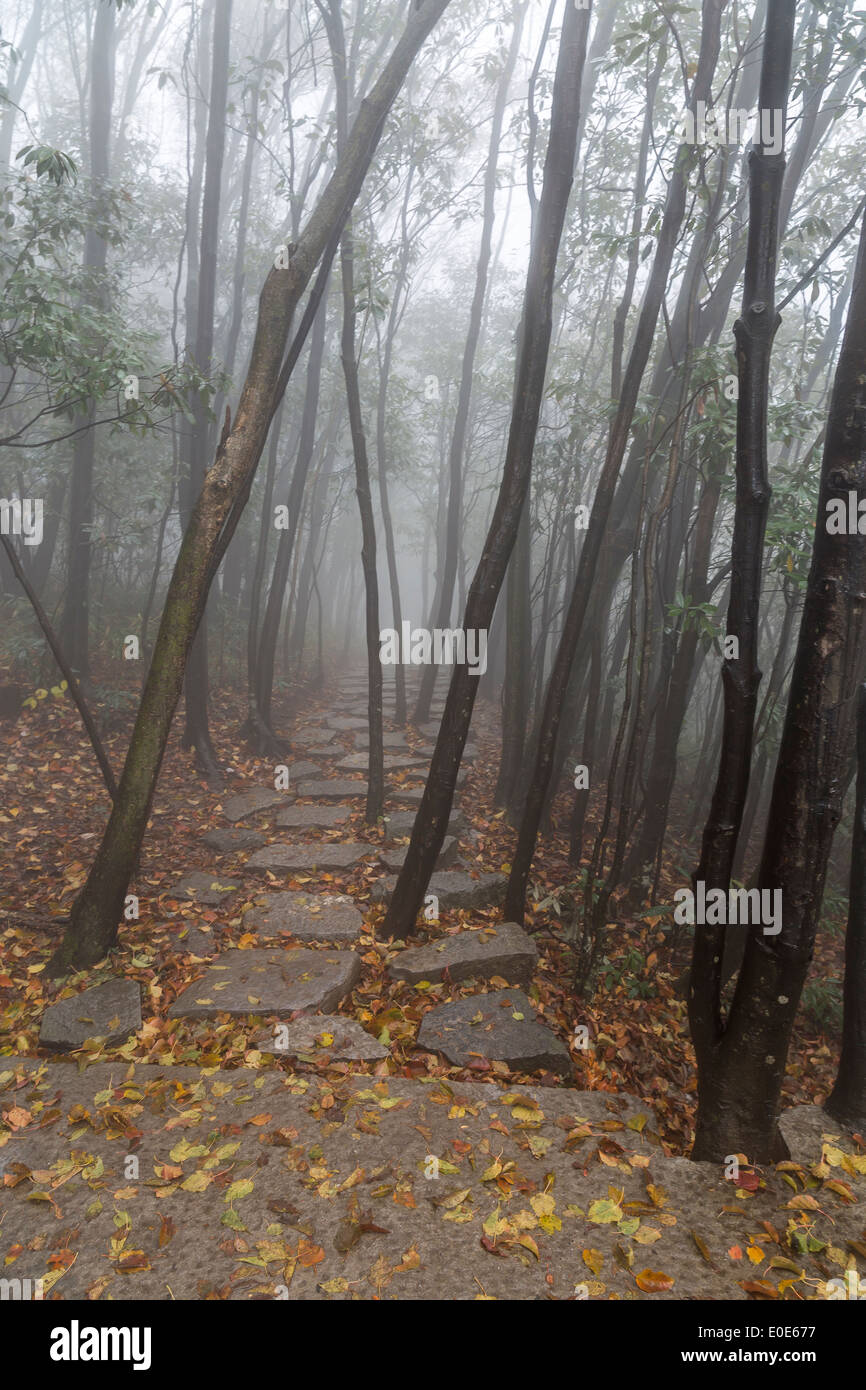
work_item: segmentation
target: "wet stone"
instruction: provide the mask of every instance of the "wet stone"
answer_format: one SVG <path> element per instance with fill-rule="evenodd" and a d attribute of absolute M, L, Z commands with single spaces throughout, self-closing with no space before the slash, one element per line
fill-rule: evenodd
<path fill-rule="evenodd" d="M 452 909 L 475 909 L 498 905 L 504 897 L 506 878 L 504 874 L 484 873 L 474 878 L 465 870 L 438 870 L 431 875 L 427 893 L 437 896 L 440 911 Z M 396 882 L 396 876 L 390 875 L 379 880 L 373 888 L 371 896 L 374 901 L 389 901 Z"/>
<path fill-rule="evenodd" d="M 385 840 L 393 840 L 411 836 L 412 830 L 416 817 L 415 810 L 393 811 L 384 819 Z M 452 811 L 446 832 L 451 835 L 458 836 L 466 830 L 466 819 L 464 814 L 460 809 Z"/>
<path fill-rule="evenodd" d="M 191 899 L 203 906 L 218 906 L 240 887 L 240 883 L 221 877 L 215 873 L 195 870 L 187 873 L 178 881 L 170 891 L 170 895 L 178 899 Z"/>
<path fill-rule="evenodd" d="M 251 829 L 224 829 L 209 832 L 203 838 L 203 843 L 209 848 L 222 855 L 228 855 L 239 851 L 259 848 L 266 842 L 263 835 Z"/>
<path fill-rule="evenodd" d="M 385 770 L 398 771 L 423 767 L 427 767 L 427 759 L 396 754 L 384 753 L 383 764 Z M 369 760 L 368 751 L 347 755 L 335 764 L 336 768 L 342 771 L 358 771 L 367 772 Z"/>
<path fill-rule="evenodd" d="M 425 946 L 403 950 L 387 967 L 390 978 L 415 984 L 423 980 L 434 982 L 442 979 L 446 972 L 452 981 L 474 978 L 492 979 L 495 975 L 515 984 L 529 984 L 537 962 L 537 950 L 531 938 L 515 923 L 508 922 L 472 931 L 462 931 Z"/>
<path fill-rule="evenodd" d="M 383 732 L 383 749 L 409 749 L 406 735 L 401 732 Z M 353 740 L 355 747 L 359 749 L 369 749 L 369 734 L 365 732 L 355 732 Z"/>
<path fill-rule="evenodd" d="M 203 977 L 186 988 L 170 1008 L 169 1016 L 175 1018 L 210 1018 L 222 1013 L 238 1016 L 269 1014 L 286 1016 L 300 1010 L 328 1012 L 336 1008 L 359 980 L 361 972 L 359 957 L 352 951 L 323 952 L 304 949 L 250 949 L 227 951 L 205 970 Z"/>
<path fill-rule="evenodd" d="M 255 1044 L 261 1052 L 273 1054 L 277 1057 L 311 1057 L 317 1061 L 347 1060 L 352 1061 L 379 1061 L 389 1056 L 389 1052 L 355 1020 L 336 1015 L 323 1019 L 321 1015 L 301 1017 L 261 1036 Z"/>
<path fill-rule="evenodd" d="M 337 843 L 321 841 L 296 844 L 272 844 L 258 851 L 249 858 L 244 866 L 247 871 L 258 872 L 292 873 L 316 870 L 350 869 L 363 858 L 374 853 L 376 848 L 360 842 Z"/>
<path fill-rule="evenodd" d="M 266 936 L 287 932 L 299 940 L 328 943 L 356 941 L 363 927 L 363 916 L 349 896 L 334 894 L 311 894 L 287 891 L 264 895 L 243 916 L 243 930 Z"/>
<path fill-rule="evenodd" d="M 366 798 L 367 792 L 367 784 L 365 780 L 333 779 L 321 779 L 304 782 L 295 787 L 295 792 L 298 797 L 308 797 L 331 801 L 340 801 L 352 798 Z"/>
<path fill-rule="evenodd" d="M 139 982 L 117 978 L 87 989 L 73 997 L 61 1000 L 49 1006 L 43 1015 L 38 1043 L 43 1048 L 62 1051 L 75 1049 L 92 1039 L 100 1038 L 109 1043 L 120 1041 L 141 1027 L 141 995 Z"/>
<path fill-rule="evenodd" d="M 571 1068 L 569 1052 L 561 1040 L 536 1020 L 532 1005 L 521 989 L 511 988 L 472 996 L 435 1007 L 423 1016 L 416 1043 L 422 1049 L 439 1053 L 454 1065 L 469 1066 L 479 1058 L 504 1062 L 515 1071 L 530 1072 L 543 1069 L 569 1075 Z"/>
<path fill-rule="evenodd" d="M 378 858 L 392 871 L 399 871 L 402 867 L 408 852 L 408 845 L 379 851 Z M 457 841 L 455 837 L 446 835 L 436 863 L 441 868 L 445 868 L 454 863 L 457 856 Z"/>
<path fill-rule="evenodd" d="M 223 806 L 223 813 L 226 819 L 233 823 L 237 822 L 281 804 L 285 804 L 286 792 L 265 788 L 256 788 L 229 798 Z"/>
<path fill-rule="evenodd" d="M 294 829 L 329 829 L 345 822 L 352 813 L 349 807 L 337 805 L 331 806 L 316 806 L 297 805 L 286 808 L 277 814 L 276 827 Z"/>

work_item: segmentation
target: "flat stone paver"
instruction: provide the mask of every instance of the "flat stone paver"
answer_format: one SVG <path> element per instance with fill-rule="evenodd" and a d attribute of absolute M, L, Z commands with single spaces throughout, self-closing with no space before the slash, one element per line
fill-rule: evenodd
<path fill-rule="evenodd" d="M 349 869 L 365 857 L 375 854 L 375 847 L 361 842 L 350 842 L 344 843 L 320 841 L 294 844 L 271 844 L 253 854 L 244 865 L 245 871 L 262 873 L 267 872 L 286 873 L 303 872 L 315 869 Z"/>
<path fill-rule="evenodd" d="M 355 1020 L 336 1015 L 325 1017 L 319 1016 L 304 1016 L 286 1024 L 280 1024 L 270 1033 L 264 1035 L 256 1041 L 260 1051 L 280 1057 L 297 1057 L 303 1053 L 320 1062 L 328 1063 L 341 1060 L 360 1061 L 380 1061 L 390 1055 L 387 1049 L 368 1033 Z"/>
<path fill-rule="evenodd" d="M 290 737 L 290 744 L 303 748 L 315 744 L 326 744 L 329 740 L 330 734 L 327 728 L 305 726 L 293 731 Z"/>
<path fill-rule="evenodd" d="M 260 848 L 265 842 L 265 838 L 261 833 L 248 828 L 240 829 L 219 829 L 211 831 L 203 837 L 203 843 L 209 848 L 222 855 L 228 855 L 239 851 Z"/>
<path fill-rule="evenodd" d="M 169 891 L 169 895 L 174 898 L 192 900 L 203 906 L 218 906 L 240 887 L 240 883 L 213 872 L 196 870 L 186 873 Z"/>
<path fill-rule="evenodd" d="M 280 811 L 275 819 L 277 828 L 300 829 L 330 829 L 347 821 L 352 813 L 351 807 L 337 805 L 329 806 L 317 806 L 295 805 Z"/>
<path fill-rule="evenodd" d="M 228 951 L 207 967 L 202 979 L 188 986 L 169 1009 L 170 1018 L 207 1019 L 223 1012 L 238 1017 L 260 1014 L 290 1015 L 301 1010 L 328 1012 L 336 1008 L 359 980 L 361 972 L 360 959 L 354 951 L 323 952 L 304 949 L 256 949 Z"/>
<path fill-rule="evenodd" d="M 426 893 L 437 896 L 440 910 L 459 909 L 474 909 L 498 905 L 504 897 L 506 878 L 504 874 L 484 873 L 474 878 L 466 870 L 452 869 L 433 872 Z M 372 889 L 372 899 L 377 902 L 390 900 L 396 881 L 396 875 L 389 875 L 379 880 Z"/>
<path fill-rule="evenodd" d="M 379 859 L 393 872 L 399 871 L 402 867 L 408 852 L 408 846 L 400 846 L 394 848 L 379 850 L 378 855 Z M 458 844 L 457 839 L 453 836 L 446 835 L 437 860 L 437 866 L 444 869 L 453 864 L 457 857 Z"/>
<path fill-rule="evenodd" d="M 566 1075 L 571 1071 L 570 1055 L 563 1042 L 536 1020 L 534 1009 L 527 996 L 517 987 L 472 996 L 434 1007 L 422 1019 L 417 1041 L 420 1048 L 440 1053 L 455 1065 L 468 1066 L 477 1058 L 504 1062 L 514 1070 L 524 1072 L 547 1070 Z"/>
<path fill-rule="evenodd" d="M 418 768 L 427 766 L 427 758 L 406 756 L 386 753 L 383 756 L 383 766 L 386 771 L 400 771 Z M 340 771 L 357 771 L 368 772 L 369 756 L 368 752 L 349 754 L 334 765 Z"/>
<path fill-rule="evenodd" d="M 47 1008 L 43 1014 L 39 1036 L 39 1045 L 46 1049 L 67 1051 L 81 1047 L 87 1041 L 98 1038 L 108 1043 L 119 1041 L 141 1028 L 141 992 L 139 982 L 117 978 L 86 989 L 75 996 L 60 1000 Z"/>
<path fill-rule="evenodd" d="M 298 940 L 327 943 L 356 941 L 363 927 L 363 916 L 349 896 L 334 894 L 314 894 L 287 891 L 263 895 L 243 916 L 243 930 L 266 935 L 276 935 L 282 932 L 289 932 Z"/>
<path fill-rule="evenodd" d="M 232 824 L 286 802 L 287 792 L 266 788 L 255 788 L 231 797 L 224 803 L 223 814 Z"/>
<path fill-rule="evenodd" d="M 383 732 L 383 749 L 409 750 L 408 741 L 405 734 L 401 732 Z M 369 749 L 369 734 L 365 731 L 355 733 L 353 737 L 354 746 L 359 749 Z"/>
<path fill-rule="evenodd" d="M 413 809 L 406 811 L 391 811 L 384 820 L 385 840 L 393 840 L 411 836 L 412 830 L 416 817 L 416 813 Z M 465 814 L 460 809 L 453 809 L 448 824 L 448 834 L 458 836 L 466 831 L 467 825 Z"/>
<path fill-rule="evenodd" d="M 352 798 L 366 798 L 367 792 L 367 784 L 365 780 L 334 779 L 322 779 L 306 781 L 295 787 L 295 795 L 302 798 L 307 797 L 331 801 L 340 801 Z"/>
<path fill-rule="evenodd" d="M 490 979 L 496 975 L 512 984 L 529 984 L 537 962 L 537 951 L 534 943 L 518 924 L 507 922 L 470 931 L 462 931 L 421 947 L 409 947 L 388 964 L 388 973 L 391 978 L 415 984 L 425 979 L 435 983 L 446 975 L 454 982 L 469 978 Z"/>
<path fill-rule="evenodd" d="M 368 720 L 361 717 L 336 715 L 328 718 L 327 723 L 328 728 L 341 732 L 362 730 L 366 730 L 368 726 Z"/>
<path fill-rule="evenodd" d="M 409 788 L 395 787 L 389 790 L 388 798 L 393 804 L 406 805 L 417 808 L 421 803 L 424 792 L 424 788 L 414 787 Z M 468 776 L 468 769 L 460 769 L 455 785 L 456 791 L 462 789 Z"/>

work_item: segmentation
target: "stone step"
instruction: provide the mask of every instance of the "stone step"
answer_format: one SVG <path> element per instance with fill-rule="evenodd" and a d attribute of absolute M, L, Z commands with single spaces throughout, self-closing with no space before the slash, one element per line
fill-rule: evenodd
<path fill-rule="evenodd" d="M 321 779 L 302 782 L 294 788 L 295 795 L 302 798 L 308 797 L 329 801 L 341 801 L 353 798 L 367 798 L 367 784 L 365 780 L 335 779 Z"/>
<path fill-rule="evenodd" d="M 276 827 L 286 829 L 330 829 L 347 821 L 352 813 L 350 807 L 339 805 L 315 806 L 293 805 L 279 812 L 276 818 Z"/>
<path fill-rule="evenodd" d="M 254 948 L 227 951 L 206 968 L 202 978 L 185 988 L 169 1009 L 169 1018 L 207 1019 L 224 1012 L 236 1017 L 267 1014 L 287 1016 L 302 1010 L 329 1012 L 335 1009 L 357 983 L 361 975 L 360 959 L 354 951 L 325 952 L 299 948 L 294 950 Z"/>
<path fill-rule="evenodd" d="M 385 817 L 384 825 L 386 841 L 407 837 L 411 836 L 412 830 L 416 817 L 416 813 L 413 809 L 406 811 L 393 811 Z M 467 825 L 463 810 L 452 810 L 447 829 L 447 834 L 458 836 L 466 831 Z"/>
<path fill-rule="evenodd" d="M 288 1023 L 279 1025 L 274 1031 L 260 1035 L 255 1044 L 261 1052 L 281 1057 L 294 1058 L 307 1056 L 318 1062 L 347 1061 L 378 1061 L 388 1057 L 390 1053 L 355 1020 L 336 1015 L 327 1017 L 306 1015 Z"/>
<path fill-rule="evenodd" d="M 504 897 L 506 878 L 503 874 L 483 873 L 474 878 L 465 870 L 453 869 L 433 872 L 426 892 L 437 897 L 440 911 L 452 909 L 475 909 L 499 905 Z M 389 901 L 396 882 L 396 875 L 390 875 L 381 879 L 373 886 L 371 897 L 374 902 Z"/>
<path fill-rule="evenodd" d="M 403 950 L 387 967 L 390 978 L 414 984 L 424 980 L 435 982 L 447 977 L 454 982 L 471 978 L 489 980 L 496 976 L 516 984 L 529 984 L 537 962 L 537 950 L 531 938 L 515 923 L 508 922 L 475 930 L 460 931 L 438 942 Z"/>
<path fill-rule="evenodd" d="M 427 758 L 385 753 L 383 757 L 383 768 L 388 771 L 400 771 L 428 767 Z M 359 752 L 344 757 L 334 765 L 338 771 L 358 771 L 367 773 L 369 764 L 369 752 Z"/>
<path fill-rule="evenodd" d="M 290 737 L 291 745 L 303 748 L 315 744 L 324 745 L 330 742 L 336 743 L 329 728 L 325 728 L 313 726 L 304 726 L 293 731 Z"/>
<path fill-rule="evenodd" d="M 223 855 L 229 855 L 244 850 L 257 849 L 265 844 L 265 839 L 262 834 L 251 829 L 219 829 L 207 833 L 203 838 L 203 843 L 218 854 Z"/>
<path fill-rule="evenodd" d="M 141 1027 L 141 989 L 137 981 L 114 978 L 50 1005 L 43 1013 L 39 1036 L 39 1046 L 56 1051 L 68 1051 L 81 1047 L 87 1042 L 98 1038 L 108 1044 L 122 1040 Z"/>
<path fill-rule="evenodd" d="M 241 887 L 239 882 L 224 878 L 213 872 L 195 870 L 187 873 L 168 891 L 173 898 L 192 900 L 203 906 L 218 906 L 228 897 Z"/>
<path fill-rule="evenodd" d="M 384 863 L 389 870 L 396 872 L 403 866 L 409 847 L 406 845 L 393 848 L 380 850 L 377 857 Z M 456 836 L 445 836 L 437 861 L 437 866 L 442 869 L 446 868 L 454 863 L 457 857 L 458 846 Z"/>
<path fill-rule="evenodd" d="M 408 740 L 405 734 L 401 732 L 383 732 L 383 748 L 387 750 L 409 750 Z M 354 746 L 359 749 L 369 749 L 369 736 L 368 732 L 355 731 L 353 735 Z"/>
<path fill-rule="evenodd" d="M 329 716 L 327 720 L 328 727 L 341 732 L 366 730 L 368 726 L 368 720 L 362 717 L 346 716 Z"/>
<path fill-rule="evenodd" d="M 249 817 L 271 809 L 276 806 L 286 804 L 287 792 L 273 789 L 258 787 L 228 798 L 223 805 L 223 816 L 232 823 L 236 823 Z"/>
<path fill-rule="evenodd" d="M 572 1066 L 568 1049 L 548 1028 L 538 1022 L 531 1002 L 521 989 L 511 988 L 471 996 L 435 1007 L 423 1016 L 416 1043 L 420 1048 L 441 1054 L 454 1065 L 468 1067 L 479 1058 L 504 1062 L 513 1070 L 521 1072 L 548 1070 L 564 1075 L 570 1074 Z"/>
<path fill-rule="evenodd" d="M 269 872 L 290 874 L 317 870 L 349 869 L 366 857 L 376 854 L 375 847 L 361 842 L 334 842 L 320 841 L 292 844 L 278 843 L 269 845 L 253 854 L 243 866 L 246 871 L 260 873 Z"/>
<path fill-rule="evenodd" d="M 297 939 L 308 942 L 334 943 L 353 942 L 357 940 L 363 927 L 363 916 L 349 896 L 336 894 L 309 894 L 300 892 L 284 891 L 261 895 L 243 916 L 243 930 L 265 936 L 275 936 L 287 932 Z"/>

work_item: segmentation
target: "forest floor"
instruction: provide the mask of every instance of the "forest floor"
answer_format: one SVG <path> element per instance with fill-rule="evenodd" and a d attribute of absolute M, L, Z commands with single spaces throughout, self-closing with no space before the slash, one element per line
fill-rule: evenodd
<path fill-rule="evenodd" d="M 138 877 L 139 919 L 125 923 L 112 958 L 86 974 L 51 982 L 44 971 L 103 829 L 109 801 L 72 708 L 45 700 L 0 731 L 0 1167 L 4 1184 L 3 1253 L 19 1277 L 42 1277 L 62 1297 L 337 1297 L 820 1298 L 848 1263 L 866 1273 L 866 1150 L 858 1135 L 821 1145 L 822 1111 L 794 1111 L 790 1163 L 728 1179 L 716 1167 L 686 1161 L 694 1115 L 694 1071 L 683 1002 L 674 986 L 686 957 L 671 954 L 658 911 L 612 924 L 602 985 L 590 1005 L 573 997 L 566 926 L 551 907 L 575 882 L 567 861 L 567 797 L 558 805 L 533 870 L 537 902 L 526 923 L 538 957 L 524 987 L 537 1023 L 556 1049 L 555 1068 L 521 1071 L 472 1049 L 460 1067 L 417 1040 L 424 1015 L 479 997 L 478 979 L 399 980 L 388 974 L 403 947 L 377 938 L 384 907 L 372 899 L 397 843 L 363 822 L 363 800 L 347 796 L 339 825 L 287 829 L 277 823 L 286 806 L 321 806 L 323 797 L 289 794 L 233 821 L 232 797 L 274 790 L 274 763 L 238 751 L 241 701 L 216 700 L 211 727 L 227 773 L 223 791 L 207 787 L 180 746 L 180 718 L 164 764 Z M 276 1021 L 256 994 L 231 1016 L 200 991 L 239 952 L 277 946 L 286 960 L 299 945 L 289 930 L 249 925 L 273 889 L 348 897 L 361 914 L 351 956 L 361 969 L 342 999 L 315 1017 L 323 1029 L 289 1057 L 268 1051 Z M 460 792 L 459 865 L 471 875 L 505 873 L 514 833 L 493 806 L 498 746 L 494 713 L 479 703 L 472 734 L 476 754 Z M 282 726 L 304 732 L 287 761 L 313 763 L 321 780 L 355 778 L 362 729 L 335 727 L 364 716 L 357 685 L 298 695 Z M 141 986 L 141 1026 L 112 1042 L 88 1041 L 63 1056 L 39 1046 L 47 1007 L 117 976 Z M 785 1105 L 819 1105 L 834 1078 L 836 1042 L 806 1022 L 798 1027 L 789 1061 Z M 411 946 L 477 932 L 488 940 L 500 914 L 491 904 L 444 911 Z M 246 860 L 275 846 L 306 847 L 313 867 L 246 873 Z M 429 752 L 431 729 L 401 735 L 389 722 L 395 759 Z M 421 781 L 413 766 L 387 771 L 392 813 Z M 826 932 L 817 969 L 821 978 L 839 974 L 841 939 Z M 223 855 L 204 839 L 231 824 L 254 835 Z M 352 848 L 348 867 L 324 871 L 314 862 L 324 845 Z M 186 896 L 178 881 L 196 869 L 216 906 Z M 510 1005 L 515 979 L 488 973 L 486 983 Z M 128 732 L 121 725 L 105 741 L 118 768 Z M 185 991 L 203 1017 L 172 1017 Z M 683 877 L 666 868 L 661 900 Z M 578 1025 L 588 1028 L 589 1047 L 573 1046 Z"/>

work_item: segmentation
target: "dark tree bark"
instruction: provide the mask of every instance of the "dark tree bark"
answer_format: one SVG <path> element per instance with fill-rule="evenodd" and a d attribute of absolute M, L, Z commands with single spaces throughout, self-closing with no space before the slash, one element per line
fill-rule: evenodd
<path fill-rule="evenodd" d="M 91 401 L 82 417 L 76 419 L 74 428 L 85 426 L 74 438 L 70 498 L 67 584 L 60 633 L 70 666 L 86 684 L 90 678 L 89 626 L 90 622 L 90 581 L 93 549 L 91 535 L 94 518 L 93 497 L 96 403 Z M 96 206 L 103 200 L 109 176 L 109 155 L 115 60 L 115 5 L 101 4 L 96 8 L 90 62 L 89 159 L 92 197 Z M 95 215 L 85 234 L 83 266 L 89 289 L 100 307 L 107 308 L 104 280 L 107 258 L 107 243 L 96 228 L 97 219 Z"/>
<path fill-rule="evenodd" d="M 542 713 L 534 769 L 526 799 L 506 895 L 505 912 L 508 920 L 523 922 L 529 874 L 546 797 L 554 767 L 558 733 L 571 670 L 592 593 L 594 576 L 612 507 L 617 480 L 627 446 L 638 395 L 649 355 L 676 245 L 685 213 L 690 151 L 684 144 L 679 150 L 668 188 L 664 211 L 652 267 L 629 356 L 616 415 L 611 426 L 605 462 L 600 475 L 565 622 Z M 719 51 L 721 14 L 727 0 L 704 0 L 700 53 L 689 106 L 695 112 L 698 100 L 709 101 Z"/>
<path fill-rule="evenodd" d="M 214 563 L 225 549 L 224 528 L 239 519 L 238 503 L 247 496 L 272 419 L 288 380 L 283 359 L 294 313 L 319 260 L 340 233 L 369 169 L 385 120 L 419 49 L 447 6 L 449 0 L 421 0 L 409 12 L 405 28 L 382 73 L 360 107 L 343 154 L 304 227 L 287 268 L 270 270 L 260 296 L 258 320 L 247 375 L 233 423 L 225 432 L 186 531 L 169 586 L 158 637 L 126 759 L 116 804 L 84 887 L 73 907 L 69 928 L 50 968 L 56 973 L 90 965 L 102 958 L 114 943 L 127 888 L 141 846 L 175 708 L 181 691 L 185 662 L 215 573 Z"/>
<path fill-rule="evenodd" d="M 510 46 L 496 92 L 485 173 L 481 225 L 481 235 L 467 335 L 464 346 L 457 402 L 448 458 L 448 501 L 443 565 L 435 596 L 431 627 L 449 627 L 457 572 L 463 509 L 463 465 L 467 434 L 475 363 L 480 340 L 491 258 L 499 150 L 507 99 L 517 60 L 526 9 L 524 4 L 516 11 Z M 436 677 L 436 668 L 432 663 L 422 670 L 420 689 L 413 716 L 415 726 L 428 722 Z"/>
<path fill-rule="evenodd" d="M 775 282 L 780 200 L 784 173 L 784 151 L 772 156 L 756 143 L 749 156 L 750 196 L 749 232 L 741 318 L 735 324 L 739 381 L 736 456 L 736 501 L 732 548 L 732 579 L 726 632 L 737 640 L 738 652 L 723 663 L 723 716 L 721 757 L 695 881 L 727 893 L 748 788 L 760 671 L 758 667 L 758 629 L 765 527 L 770 497 L 767 461 L 767 420 L 770 356 L 779 318 L 775 308 Z M 688 1013 L 698 1066 L 699 1108 L 695 1156 L 707 1149 L 708 1093 L 715 1070 L 712 1060 L 721 1030 L 721 987 L 726 926 L 706 924 L 695 928 Z M 758 108 L 768 112 L 787 109 L 795 10 L 794 0 L 769 0 Z M 709 1124 L 719 1125 L 718 1115 Z"/>
<path fill-rule="evenodd" d="M 777 1119 L 791 1029 L 814 946 L 827 866 L 846 781 L 856 688 L 863 676 L 866 617 L 866 536 L 828 533 L 828 502 L 866 491 L 866 223 L 864 219 L 848 320 L 838 363 L 828 417 L 811 566 L 768 817 L 758 888 L 782 893 L 782 926 L 776 935 L 764 935 L 760 925 L 751 928 L 727 1021 L 722 1019 L 718 995 L 718 963 L 710 959 L 711 977 L 707 982 L 693 965 L 690 1010 L 698 1064 L 699 1104 L 693 1158 L 721 1160 L 729 1153 L 744 1152 L 755 1162 L 770 1160 L 776 1151 Z M 696 935 L 696 956 L 706 956 L 705 938 L 715 929 L 703 927 Z"/>
<path fill-rule="evenodd" d="M 199 371 L 207 375 L 212 369 L 221 187 L 225 142 L 232 0 L 215 0 L 212 63 L 202 205 L 195 334 L 193 355 Z M 220 783 L 221 775 L 209 728 L 208 707 L 208 662 L 207 619 L 204 613 L 187 664 L 185 684 L 186 720 L 182 741 L 183 747 L 195 749 L 197 764 L 213 783 Z M 213 435 L 205 399 L 198 393 L 193 403 L 192 435 L 189 444 L 189 475 L 183 480 L 188 510 L 199 495 L 206 471 L 206 462 L 212 451 Z"/>
<path fill-rule="evenodd" d="M 849 910 L 845 948 L 842 1045 L 838 1072 L 833 1089 L 825 1105 L 827 1112 L 849 1127 L 862 1129 L 866 1123 L 866 685 L 860 687 L 858 699 L 857 735 L 857 777 L 854 827 L 851 849 L 851 866 L 849 888 Z"/>
<path fill-rule="evenodd" d="M 557 257 L 573 176 L 581 76 L 585 60 L 589 12 L 569 5 L 565 11 L 553 91 L 550 132 L 544 170 L 544 179 L 526 281 L 511 421 L 502 483 L 481 556 L 468 595 L 463 624 L 464 629 L 488 632 L 529 489 L 534 445 L 542 399 L 552 324 L 552 301 Z M 407 854 L 384 921 L 383 934 L 392 938 L 411 935 L 446 832 L 463 749 L 468 733 L 479 680 L 460 664 L 454 670 L 427 782 Z"/>

